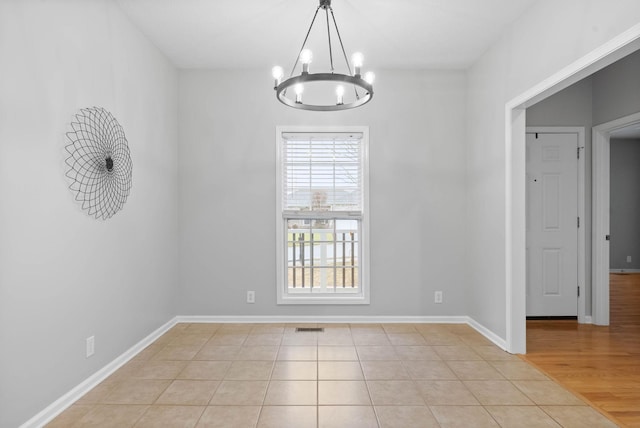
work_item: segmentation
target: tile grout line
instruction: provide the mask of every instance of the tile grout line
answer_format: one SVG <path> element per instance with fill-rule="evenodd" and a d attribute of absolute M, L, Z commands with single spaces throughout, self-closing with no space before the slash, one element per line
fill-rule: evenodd
<path fill-rule="evenodd" d="M 359 354 L 357 354 L 359 363 L 360 369 L 362 373 L 364 382 L 367 389 L 367 391 L 373 412 L 374 412 L 374 417 L 376 418 L 376 422 L 379 428 L 381 425 L 379 416 L 375 406 L 373 402 L 373 399 L 371 395 L 371 390 L 370 390 L 368 381 L 364 372 L 364 368 L 362 366 L 362 361 Z M 354 347 L 355 345 L 355 340 L 354 342 Z M 386 333 L 385 336 L 386 338 Z"/>
<path fill-rule="evenodd" d="M 435 416 L 431 410 L 431 407 L 422 394 L 417 384 L 420 380 L 412 376 L 409 372 L 407 364 L 414 360 L 405 360 L 396 353 L 399 346 L 425 346 L 431 348 L 437 357 L 442 358 L 437 351 L 438 346 L 434 345 L 430 345 L 425 341 L 425 345 L 410 345 L 394 344 L 391 340 L 390 333 L 383 329 L 385 338 L 389 344 L 383 346 L 388 346 L 392 349 L 399 364 L 405 371 L 411 383 L 416 389 L 424 406 L 435 419 Z M 195 360 L 197 356 L 218 333 L 219 327 L 208 335 L 208 339 L 199 345 L 197 351 L 191 356 L 189 360 L 185 360 L 185 366 L 176 373 L 171 375 L 171 378 L 166 386 L 153 401 L 142 413 L 133 423 L 138 424 L 145 417 L 153 406 L 159 406 L 158 401 L 160 398 L 171 386 L 186 369 L 191 362 L 198 361 L 219 361 L 217 360 Z M 284 344 L 286 326 L 280 335 L 280 339 L 276 347 L 275 356 L 271 361 L 269 374 L 267 377 L 267 383 L 266 388 L 263 393 L 262 400 L 255 424 L 258 424 L 263 413 L 269 388 L 274 380 L 275 367 L 278 362 L 278 356 Z M 353 347 L 360 371 L 368 393 L 369 401 L 375 416 L 376 422 L 380 427 L 381 423 L 380 415 L 374 404 L 371 390 L 369 382 L 377 380 L 375 377 L 369 380 L 365 374 L 363 361 L 355 343 L 356 341 L 353 337 L 351 328 L 349 327 L 350 336 L 352 343 L 349 347 Z M 512 379 L 498 370 L 494 364 L 498 362 L 497 360 L 489 360 L 483 355 L 479 355 L 480 360 L 468 360 L 471 361 L 481 361 L 491 367 L 499 373 L 501 379 L 494 380 L 506 381 L 517 390 L 530 400 L 532 401 L 532 406 L 526 406 L 540 410 L 554 421 L 559 422 L 550 414 L 545 411 L 517 386 L 514 382 L 523 379 Z M 315 405 L 316 411 L 316 424 L 320 425 L 320 397 L 319 393 L 320 379 L 320 360 L 319 349 L 320 347 L 318 337 L 316 337 L 315 346 L 315 359 L 316 369 L 315 373 L 316 379 L 316 401 Z M 232 366 L 235 361 L 255 361 L 251 359 L 239 360 L 241 349 L 239 353 L 229 360 L 219 360 L 229 362 L 229 365 L 225 368 L 221 379 L 216 386 L 207 404 L 204 405 L 204 409 L 197 419 L 196 424 L 203 418 L 207 408 L 211 406 L 211 402 L 216 393 L 227 376 Z M 154 354 L 150 355 L 148 359 L 141 360 L 141 363 L 146 363 L 154 361 L 160 362 L 164 361 L 166 362 L 172 360 L 161 360 L 163 359 L 154 360 L 153 357 L 167 347 L 173 345 L 179 345 L 174 341 L 179 341 L 179 335 L 188 335 L 188 329 L 182 329 L 173 340 L 164 341 L 160 349 L 156 350 Z M 466 387 L 466 382 L 476 380 L 481 381 L 485 379 L 463 379 L 460 374 L 453 370 L 450 364 L 455 361 L 468 361 L 466 360 L 445 360 L 441 359 L 436 361 L 445 362 L 444 366 L 450 370 L 455 377 L 455 381 L 460 383 Z M 240 349 L 250 347 L 248 344 L 252 335 L 253 329 L 251 329 L 246 333 L 240 333 L 231 329 L 225 333 L 234 334 L 243 334 L 245 338 L 236 346 Z M 494 405 L 478 403 L 483 409 L 493 420 L 497 422 L 496 417 L 486 408 Z M 460 338 L 460 345 L 475 351 L 475 349 L 470 342 L 464 341 Z M 95 403 L 89 403 L 90 410 L 98 405 L 103 405 L 104 396 Z M 368 344 L 365 339 L 365 345 L 360 345 L 361 347 L 374 346 L 375 340 Z M 547 379 L 567 390 L 569 390 L 553 379 Z M 290 346 L 294 347 L 299 346 L 307 346 L 306 343 L 301 345 L 296 342 Z M 515 405 L 500 404 L 495 407 L 510 407 Z M 474 398 L 478 399 L 478 396 L 466 388 Z M 390 406 L 396 406 L 411 405 L 409 404 L 400 404 L 387 405 Z M 131 370 L 139 370 L 142 368 L 132 366 Z M 180 345 L 186 347 L 193 346 L 188 343 Z M 299 361 L 297 360 L 281 360 L 284 362 Z M 396 380 L 395 374 L 388 379 Z M 187 381 L 194 380 L 203 380 L 201 379 L 183 379 Z M 199 407 L 199 405 L 191 404 L 183 406 L 194 406 Z M 424 339 L 424 333 L 418 332 Z M 455 336 L 459 337 L 461 335 L 455 332 Z M 348 404 L 338 404 L 341 406 L 348 406 Z M 523 362 L 531 366 L 533 365 L 525 361 Z M 348 346 L 346 345 L 330 345 L 333 346 Z M 593 408 L 593 406 L 589 406 L 586 403 L 585 406 Z M 442 343 L 440 346 L 449 346 Z M 280 406 L 289 406 L 286 403 Z M 430 360 L 417 360 L 420 361 L 432 361 Z M 254 339 L 259 342 L 261 339 Z M 251 345 L 254 346 L 263 346 L 261 345 Z M 116 388 L 113 385 L 111 389 Z M 385 403 L 381 406 L 387 406 Z M 180 359 L 173 362 L 181 361 Z M 295 380 L 293 379 L 284 379 L 287 380 Z M 109 396 L 108 392 L 105 396 Z M 131 405 L 135 403 L 127 403 Z M 455 407 L 455 404 L 450 405 Z"/>

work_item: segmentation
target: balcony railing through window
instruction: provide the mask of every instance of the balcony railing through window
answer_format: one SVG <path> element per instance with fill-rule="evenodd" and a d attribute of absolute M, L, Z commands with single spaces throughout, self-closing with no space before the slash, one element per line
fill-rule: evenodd
<path fill-rule="evenodd" d="M 359 291 L 359 221 L 350 219 L 297 219 L 287 219 L 288 292 L 301 293 L 351 293 Z"/>

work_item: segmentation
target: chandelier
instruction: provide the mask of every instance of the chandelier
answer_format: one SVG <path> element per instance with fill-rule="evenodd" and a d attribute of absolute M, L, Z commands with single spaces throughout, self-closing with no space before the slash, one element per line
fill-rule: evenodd
<path fill-rule="evenodd" d="M 363 55 L 357 52 L 352 55 L 353 72 L 350 64 L 340 35 L 331 4 L 331 0 L 320 0 L 299 53 L 288 78 L 283 81 L 284 71 L 280 66 L 273 67 L 272 74 L 275 81 L 274 88 L 278 100 L 288 106 L 299 109 L 317 111 L 334 111 L 350 109 L 364 105 L 373 98 L 373 83 L 375 76 L 373 72 L 368 72 L 362 75 Z M 324 10 L 326 17 L 330 72 L 310 73 L 310 67 L 313 57 L 311 50 L 306 48 L 306 44 L 320 9 Z M 349 74 L 342 74 L 335 71 L 332 50 L 329 12 L 331 12 L 331 18 Z M 326 92 L 327 85 L 335 92 L 335 96 L 328 97 L 325 93 L 315 97 L 313 101 L 308 101 L 303 96 L 305 85 L 310 86 L 316 83 L 321 83 L 322 92 Z M 301 73 L 294 77 L 294 73 L 299 63 L 301 64 Z M 345 84 L 353 88 L 353 93 L 346 91 Z M 317 89 L 314 95 L 318 95 Z"/>

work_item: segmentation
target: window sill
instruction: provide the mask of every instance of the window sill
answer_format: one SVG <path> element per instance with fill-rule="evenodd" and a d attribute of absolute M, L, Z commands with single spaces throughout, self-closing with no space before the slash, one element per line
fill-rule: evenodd
<path fill-rule="evenodd" d="M 358 295 L 351 296 L 343 294 L 337 296 L 317 295 L 314 296 L 304 295 L 295 296 L 297 295 L 278 296 L 277 301 L 277 305 L 366 305 L 370 304 L 368 296 Z"/>

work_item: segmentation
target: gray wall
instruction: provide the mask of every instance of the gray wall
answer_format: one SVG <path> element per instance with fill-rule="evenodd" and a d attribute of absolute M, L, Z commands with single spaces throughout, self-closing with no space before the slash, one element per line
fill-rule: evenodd
<path fill-rule="evenodd" d="M 583 126 L 588 130 L 592 127 L 593 101 L 592 78 L 588 77 L 545 99 L 527 109 L 526 116 L 527 126 Z M 585 138 L 590 143 L 591 139 L 591 135 L 587 131 Z"/>
<path fill-rule="evenodd" d="M 610 149 L 610 231 L 611 235 L 610 250 L 610 269 L 640 269 L 640 139 L 612 139 Z M 627 262 L 627 255 L 632 257 L 631 263 Z"/>
<path fill-rule="evenodd" d="M 611 121 L 640 111 L 640 50 L 622 59 L 593 75 L 593 124 L 597 125 Z"/>
<path fill-rule="evenodd" d="M 0 128 L 0 428 L 19 426 L 177 314 L 174 302 L 177 269 L 177 74 L 171 65 L 130 23 L 113 1 L 62 0 L 50 2 L 25 0 L 0 2 Z M 124 128 L 133 159 L 133 187 L 123 210 L 107 221 L 93 219 L 83 212 L 68 188 L 65 172 L 65 133 L 78 108 L 101 106 L 112 112 Z M 95 356 L 85 359 L 85 338 L 95 334 Z"/>
<path fill-rule="evenodd" d="M 463 280 L 466 261 L 464 132 L 465 128 L 465 73 L 457 71 L 376 71 L 380 87 L 371 103 L 357 110 L 321 114 L 288 108 L 277 102 L 266 71 L 184 71 L 180 73 L 180 221 L 181 228 L 179 313 L 186 315 L 409 315 L 416 316 L 464 314 L 465 301 Z M 275 126 L 292 125 L 368 125 L 370 129 L 370 185 L 371 305 L 296 306 L 276 304 L 275 207 L 276 157 Z M 444 303 L 436 305 L 433 301 L 434 290 L 444 290 Z M 246 304 L 246 290 L 256 290 L 256 304 Z"/>

